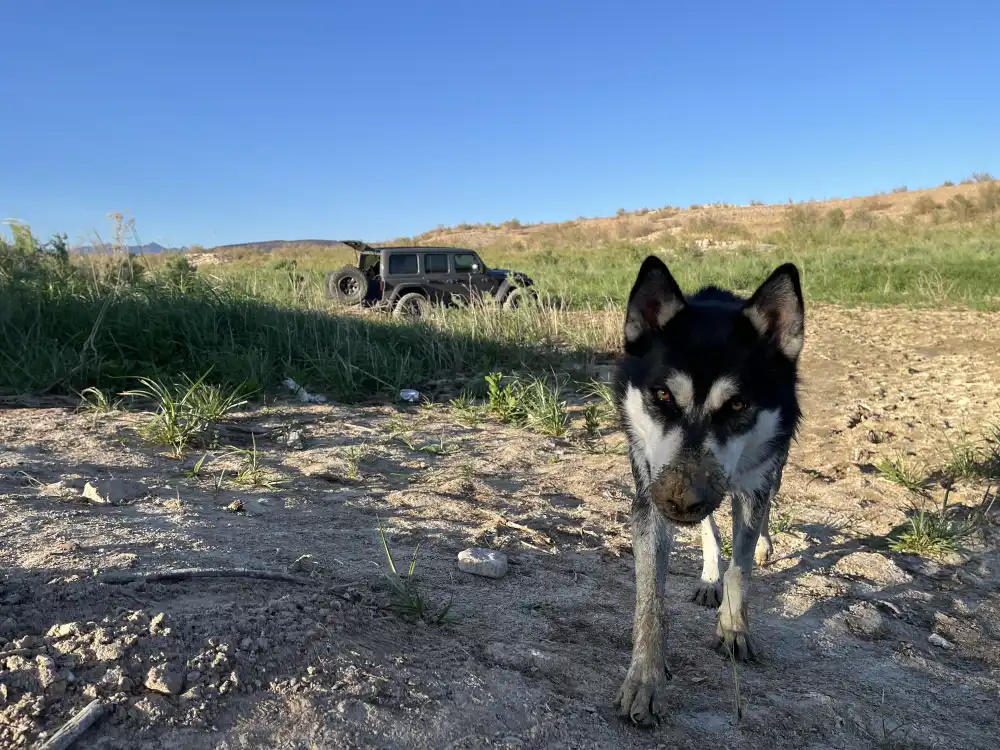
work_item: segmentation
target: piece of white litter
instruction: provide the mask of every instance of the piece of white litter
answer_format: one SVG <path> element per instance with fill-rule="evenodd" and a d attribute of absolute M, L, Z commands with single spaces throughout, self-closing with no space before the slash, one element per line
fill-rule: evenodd
<path fill-rule="evenodd" d="M 458 566 L 461 571 L 476 575 L 493 578 L 502 578 L 508 571 L 508 559 L 504 553 L 484 548 L 470 548 L 458 553 Z"/>
<path fill-rule="evenodd" d="M 937 633 L 932 633 L 928 639 L 930 643 L 943 649 L 950 650 L 954 648 L 954 644 L 949 641 Z"/>
<path fill-rule="evenodd" d="M 299 385 L 291 378 L 287 378 L 282 382 L 288 389 L 296 393 L 297 397 L 304 403 L 325 403 L 327 400 L 326 396 L 318 394 L 310 394 L 303 387 Z"/>

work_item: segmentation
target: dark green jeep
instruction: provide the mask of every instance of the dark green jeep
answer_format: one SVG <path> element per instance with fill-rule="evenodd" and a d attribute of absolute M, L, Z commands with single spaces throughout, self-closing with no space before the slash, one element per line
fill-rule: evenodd
<path fill-rule="evenodd" d="M 462 248 L 411 246 L 387 247 L 372 247 L 360 241 L 343 241 L 358 253 L 358 262 L 327 274 L 326 283 L 327 296 L 345 304 L 388 309 L 400 316 L 419 317 L 433 304 L 469 303 L 474 300 L 491 298 L 508 309 L 513 309 L 526 298 L 536 296 L 531 279 L 525 274 L 504 269 L 488 268 L 476 251 Z"/>

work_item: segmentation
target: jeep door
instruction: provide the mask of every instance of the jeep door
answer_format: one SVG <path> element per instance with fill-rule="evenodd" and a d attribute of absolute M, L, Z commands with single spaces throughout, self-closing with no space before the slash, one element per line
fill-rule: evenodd
<path fill-rule="evenodd" d="M 456 292 L 461 292 L 456 287 L 449 265 L 449 257 L 447 252 L 424 252 L 422 256 L 422 271 L 423 283 L 429 299 L 435 302 L 450 302 L 451 298 Z"/>
<path fill-rule="evenodd" d="M 493 282 L 485 272 L 485 266 L 479 256 L 473 252 L 466 251 L 453 253 L 453 261 L 456 277 L 467 291 L 466 293 L 478 299 L 493 295 Z"/>
<path fill-rule="evenodd" d="M 384 271 L 383 277 L 386 286 L 385 293 L 385 298 L 395 303 L 402 292 L 406 294 L 407 288 L 417 291 L 423 286 L 423 278 L 419 268 L 417 252 L 402 252 L 394 251 L 388 254 L 387 267 Z"/>

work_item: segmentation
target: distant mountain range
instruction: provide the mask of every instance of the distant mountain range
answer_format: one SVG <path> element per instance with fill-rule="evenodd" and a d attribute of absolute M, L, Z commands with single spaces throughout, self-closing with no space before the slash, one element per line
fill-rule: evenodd
<path fill-rule="evenodd" d="M 140 245 L 129 246 L 129 251 L 135 254 L 155 253 L 166 252 L 183 252 L 190 249 L 186 247 L 182 247 L 176 248 L 163 246 L 158 243 L 153 242 Z M 85 244 L 69 248 L 71 252 L 83 254 L 88 254 L 102 252 L 107 252 L 107 248 L 96 247 L 92 244 Z"/>

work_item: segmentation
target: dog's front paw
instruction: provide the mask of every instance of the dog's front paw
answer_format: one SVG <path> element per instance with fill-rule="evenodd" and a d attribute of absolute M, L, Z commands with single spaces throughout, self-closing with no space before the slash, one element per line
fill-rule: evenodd
<path fill-rule="evenodd" d="M 633 663 L 616 697 L 617 708 L 620 716 L 629 718 L 634 723 L 641 726 L 651 726 L 664 720 L 668 714 L 666 693 L 667 683 L 672 677 L 663 661 L 656 663 Z"/>
<path fill-rule="evenodd" d="M 716 629 L 715 648 L 718 652 L 734 659 L 739 662 L 754 661 L 758 659 L 758 652 L 756 644 L 747 627 L 745 619 L 741 617 L 733 618 L 720 616 Z"/>
<path fill-rule="evenodd" d="M 720 606 L 722 598 L 722 587 L 719 581 L 714 582 L 700 581 L 695 588 L 691 601 L 701 606 L 716 608 Z"/>

